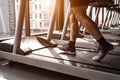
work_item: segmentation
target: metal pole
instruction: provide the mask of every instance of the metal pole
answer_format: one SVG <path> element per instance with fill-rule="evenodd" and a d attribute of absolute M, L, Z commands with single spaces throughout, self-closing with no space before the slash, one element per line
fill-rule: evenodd
<path fill-rule="evenodd" d="M 113 23 L 114 26 L 115 24 L 115 22 L 117 13 L 115 12 L 113 20 L 112 24 Z"/>
<path fill-rule="evenodd" d="M 54 27 L 56 16 L 56 9 L 57 3 L 56 2 L 58 1 L 54 0 L 54 4 L 52 14 L 50 19 L 49 30 L 48 28 L 47 40 L 50 40 L 52 38 Z"/>
<path fill-rule="evenodd" d="M 98 26 L 98 18 L 100 10 L 100 7 L 99 7 L 97 8 L 96 9 L 95 20 L 94 20 Z"/>
<path fill-rule="evenodd" d="M 111 17 L 108 27 L 110 28 L 112 24 L 112 22 L 114 15 L 115 12 L 112 11 Z"/>
<path fill-rule="evenodd" d="M 26 0 L 21 0 L 20 9 L 18 21 L 16 30 L 15 34 L 14 43 L 13 49 L 13 53 L 16 53 L 18 47 L 20 47 L 21 39 L 22 35 L 22 31 L 24 19 L 25 10 L 26 6 Z"/>
<path fill-rule="evenodd" d="M 25 18 L 25 34 L 26 36 L 30 36 L 30 18 L 29 5 L 29 0 L 26 0 L 26 5 Z"/>
<path fill-rule="evenodd" d="M 108 19 L 106 23 L 106 26 L 109 28 L 111 28 L 107 26 L 109 26 L 112 15 L 112 11 L 111 10 L 109 16 L 108 14 Z"/>
<path fill-rule="evenodd" d="M 61 36 L 61 40 L 63 40 L 64 39 L 67 32 L 68 25 L 69 21 L 69 15 L 70 7 L 70 3 L 69 6 L 67 10 L 67 13 L 65 18 L 65 22 L 63 28 L 62 35 Z"/>
<path fill-rule="evenodd" d="M 107 10 L 106 14 L 105 19 L 102 25 L 102 29 L 103 29 L 106 23 L 108 17 L 109 11 Z"/>
<path fill-rule="evenodd" d="M 102 25 L 104 21 L 104 6 L 102 9 Z"/>
<path fill-rule="evenodd" d="M 88 15 L 92 20 L 92 14 L 93 6 L 90 6 L 90 11 L 89 11 Z"/>
<path fill-rule="evenodd" d="M 113 25 L 114 20 L 116 12 L 114 11 L 111 23 Z"/>
<path fill-rule="evenodd" d="M 117 12 L 116 11 L 116 15 L 115 24 L 119 23 L 118 22 L 118 20 L 119 16 Z"/>

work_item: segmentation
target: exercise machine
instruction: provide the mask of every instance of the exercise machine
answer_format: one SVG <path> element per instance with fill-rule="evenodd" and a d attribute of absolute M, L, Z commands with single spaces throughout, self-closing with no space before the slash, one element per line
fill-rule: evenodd
<path fill-rule="evenodd" d="M 29 17 L 28 6 L 29 0 L 21 0 L 20 10 L 18 22 L 15 35 L 14 41 L 12 45 L 11 46 L 11 52 L 0 51 L 0 56 L 11 61 L 31 65 L 33 66 L 42 68 L 63 73 L 74 76 L 92 80 L 113 80 L 111 79 L 119 80 L 120 78 L 120 74 L 119 72 L 120 68 L 117 62 L 115 63 L 111 61 L 112 66 L 111 64 L 110 66 L 109 60 L 114 59 L 118 59 L 118 63 L 120 59 L 119 56 L 114 56 L 108 55 L 108 57 L 109 58 L 105 59 L 106 63 L 97 63 L 92 61 L 91 58 L 94 55 L 96 55 L 92 52 L 84 53 L 84 51 L 77 51 L 77 56 L 65 55 L 63 51 L 59 50 L 56 46 L 56 43 L 55 45 L 51 42 L 52 40 L 52 36 L 51 36 L 53 33 L 55 22 L 56 8 L 57 0 L 54 0 L 54 5 L 51 17 L 48 34 L 46 39 L 39 37 L 34 36 L 30 36 Z M 22 44 L 25 45 L 25 48 L 28 43 L 31 43 L 29 48 L 28 51 L 32 49 L 29 54 L 25 55 L 17 54 L 17 50 L 18 51 L 21 53 L 22 45 L 21 42 L 26 42 Z M 27 35 L 24 39 L 22 36 L 22 30 L 23 26 L 24 18 L 26 18 L 26 31 Z M 68 26 L 68 11 L 67 13 L 67 17 L 65 18 L 65 22 L 63 28 L 65 28 L 63 32 L 64 33 L 67 33 L 64 31 L 67 31 L 65 26 Z M 65 41 L 63 41 L 59 40 L 62 41 L 57 43 L 68 43 Z M 33 49 L 32 50 L 33 45 L 37 45 L 38 46 Z M 69 12 L 69 7 L 68 10 Z M 27 16 L 24 15 L 26 14 Z M 27 5 L 27 9 L 26 7 Z M 66 34 L 62 34 L 64 35 Z M 23 49 L 25 49 L 24 47 Z M 62 37 L 61 38 L 62 40 Z M 84 57 L 86 58 L 83 58 Z M 104 70 L 101 70 L 102 69 Z"/>

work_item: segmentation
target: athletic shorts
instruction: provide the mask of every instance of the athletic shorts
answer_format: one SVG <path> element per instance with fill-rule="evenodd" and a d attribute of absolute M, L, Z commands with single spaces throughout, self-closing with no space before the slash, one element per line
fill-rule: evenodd
<path fill-rule="evenodd" d="M 88 6 L 90 0 L 70 0 L 70 5 L 71 7 L 82 6 Z"/>

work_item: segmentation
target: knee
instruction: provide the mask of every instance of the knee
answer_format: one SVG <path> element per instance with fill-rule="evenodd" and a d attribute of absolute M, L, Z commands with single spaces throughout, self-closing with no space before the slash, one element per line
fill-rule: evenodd
<path fill-rule="evenodd" d="M 70 24 L 71 23 L 77 23 L 77 20 L 75 15 L 74 14 L 70 14 L 69 17 Z"/>
<path fill-rule="evenodd" d="M 81 21 L 79 22 L 83 23 L 87 20 L 89 20 L 89 17 L 85 14 L 80 14 L 76 16 L 78 21 Z"/>

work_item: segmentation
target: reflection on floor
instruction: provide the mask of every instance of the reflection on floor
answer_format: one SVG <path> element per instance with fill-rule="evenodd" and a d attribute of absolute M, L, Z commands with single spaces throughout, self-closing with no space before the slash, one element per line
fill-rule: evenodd
<path fill-rule="evenodd" d="M 84 79 L 83 79 L 67 75 L 51 71 L 45 70 L 43 69 L 30 66 L 21 64 L 19 63 L 14 63 L 16 64 L 12 67 L 8 65 L 0 66 L 0 80 L 86 80 Z M 7 61 L 2 61 L 5 63 L 7 63 Z M 0 63 L 0 64 L 4 64 L 2 63 Z"/>

